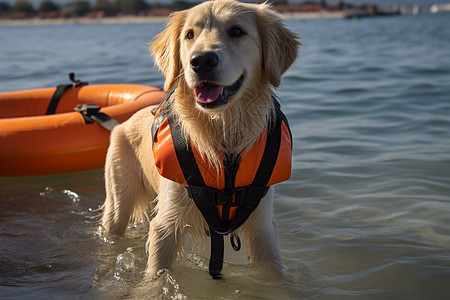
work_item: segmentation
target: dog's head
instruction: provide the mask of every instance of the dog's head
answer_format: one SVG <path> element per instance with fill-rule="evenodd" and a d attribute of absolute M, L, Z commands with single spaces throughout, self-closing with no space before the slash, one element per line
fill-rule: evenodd
<path fill-rule="evenodd" d="M 242 99 L 245 93 L 255 93 L 262 89 L 270 89 L 270 85 L 277 88 L 280 84 L 281 76 L 290 66 L 296 58 L 299 44 L 297 36 L 285 27 L 279 15 L 266 5 L 245 4 L 230 0 L 217 0 L 203 3 L 188 10 L 177 12 L 171 15 L 167 28 L 157 36 L 151 47 L 154 56 L 155 62 L 165 76 L 165 84 L 164 88 L 167 92 L 177 86 L 189 90 L 196 102 L 196 107 L 205 110 L 222 111 L 237 99 Z"/>

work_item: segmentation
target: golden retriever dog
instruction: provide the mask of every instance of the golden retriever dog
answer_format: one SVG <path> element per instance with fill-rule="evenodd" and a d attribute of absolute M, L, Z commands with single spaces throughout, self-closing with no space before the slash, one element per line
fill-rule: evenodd
<path fill-rule="evenodd" d="M 195 160 L 200 168 L 209 169 L 204 181 L 218 181 L 214 174 L 224 174 L 224 157 L 244 155 L 266 135 L 272 121 L 277 118 L 277 103 L 273 90 L 280 85 L 282 75 L 297 58 L 299 43 L 297 36 L 284 25 L 280 16 L 265 4 L 245 4 L 230 0 L 217 0 L 202 3 L 190 9 L 173 13 L 170 17 L 166 29 L 155 38 L 150 46 L 155 62 L 165 77 L 164 89 L 167 93 L 167 98 L 160 106 L 174 119 L 183 140 L 195 149 Z M 250 262 L 269 261 L 282 268 L 283 264 L 279 252 L 277 231 L 273 219 L 274 188 L 267 188 L 257 200 L 259 204 L 244 219 L 242 226 L 231 227 L 221 232 L 206 221 L 205 216 L 184 184 L 161 175 L 160 163 L 155 161 L 155 141 L 165 142 L 165 136 L 158 138 L 153 131 L 156 107 L 148 107 L 138 112 L 128 120 L 113 130 L 106 159 L 105 172 L 106 198 L 103 208 L 102 223 L 105 234 L 122 235 L 131 221 L 150 220 L 148 240 L 146 246 L 148 254 L 147 271 L 152 277 L 171 267 L 178 252 L 182 250 L 183 238 L 188 235 L 195 239 L 203 239 L 209 235 L 219 241 L 212 252 L 218 250 L 219 268 L 210 274 L 220 274 L 223 257 L 223 234 L 231 234 L 236 244 L 238 234 L 245 238 L 245 246 Z M 167 164 L 177 161 L 170 154 Z M 222 191 L 216 191 L 211 194 L 219 195 Z M 289 177 L 291 156 L 289 151 Z"/>

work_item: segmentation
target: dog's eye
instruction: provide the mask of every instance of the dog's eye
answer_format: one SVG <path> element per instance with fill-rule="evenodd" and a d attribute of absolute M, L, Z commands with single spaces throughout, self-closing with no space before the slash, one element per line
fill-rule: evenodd
<path fill-rule="evenodd" d="M 245 33 L 240 27 L 234 26 L 236 27 L 232 27 L 229 33 L 230 36 L 233 37 L 240 37 L 246 34 Z"/>
<path fill-rule="evenodd" d="M 192 40 L 194 37 L 194 33 L 192 30 L 190 31 L 186 34 L 186 39 L 188 40 Z"/>

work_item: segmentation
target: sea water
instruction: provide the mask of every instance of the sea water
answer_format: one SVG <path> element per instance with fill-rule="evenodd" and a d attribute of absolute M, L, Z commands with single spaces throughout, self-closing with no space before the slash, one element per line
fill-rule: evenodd
<path fill-rule="evenodd" d="M 144 272 L 146 261 L 145 245 L 148 223 L 131 226 L 125 236 L 115 239 L 106 238 L 98 230 L 98 208 L 105 199 L 102 170 L 58 176 L 0 179 L 0 299 L 347 299 L 446 299 L 450 294 L 450 32 L 449 14 L 437 14 L 354 20 L 287 20 L 287 25 L 301 36 L 302 45 L 299 59 L 285 75 L 278 93 L 291 126 L 294 142 L 292 179 L 276 186 L 275 218 L 278 225 L 280 247 L 286 268 L 285 275 L 270 272 L 266 265 L 248 265 L 243 251 L 236 253 L 227 244 L 223 280 L 212 280 L 208 274 L 208 247 L 188 243 L 185 253 L 177 259 L 176 267 L 153 282 Z M 33 26 L 0 26 L 0 91 L 6 91 L 50 87 L 68 82 L 67 73 L 75 71 L 77 78 L 94 84 L 115 83 L 131 83 L 162 86 L 163 78 L 153 66 L 146 44 L 165 27 L 162 23 L 141 24 Z"/>

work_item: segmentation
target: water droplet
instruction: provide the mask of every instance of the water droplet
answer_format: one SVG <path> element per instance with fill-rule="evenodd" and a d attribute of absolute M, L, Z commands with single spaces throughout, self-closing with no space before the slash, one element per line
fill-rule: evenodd
<path fill-rule="evenodd" d="M 72 201 L 76 203 L 80 201 L 80 196 L 76 193 L 72 191 L 68 190 L 63 190 L 62 193 L 67 195 Z"/>
<path fill-rule="evenodd" d="M 45 197 L 49 195 L 50 193 L 54 191 L 55 190 L 51 187 L 45 187 L 44 191 L 40 193 L 41 198 L 42 197 Z"/>

